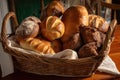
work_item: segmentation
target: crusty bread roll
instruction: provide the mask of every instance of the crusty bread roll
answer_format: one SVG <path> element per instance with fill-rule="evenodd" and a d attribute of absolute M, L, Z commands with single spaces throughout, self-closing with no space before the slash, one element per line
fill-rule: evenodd
<path fill-rule="evenodd" d="M 108 31 L 109 26 L 106 20 L 100 16 L 92 14 L 90 14 L 89 17 L 89 25 L 90 27 L 94 27 L 101 31 L 101 32 L 105 32 L 104 33 Z"/>
<path fill-rule="evenodd" d="M 43 11 L 41 17 L 42 22 L 44 19 L 45 19 L 50 16 L 55 16 L 59 17 L 63 14 L 65 10 L 63 4 L 58 0 L 55 0 L 51 1 Z"/>
<path fill-rule="evenodd" d="M 36 37 L 38 35 L 39 31 L 39 26 L 41 22 L 38 18 L 34 17 L 30 16 L 32 17 L 29 17 L 25 18 L 16 30 L 15 34 L 17 35 L 17 39 L 20 40 L 25 38 Z"/>
<path fill-rule="evenodd" d="M 55 54 L 55 53 L 51 46 L 51 43 L 47 41 L 38 39 L 36 38 L 27 38 L 25 39 L 20 41 L 20 46 L 25 49 L 31 50 L 39 53 L 48 54 Z"/>
<path fill-rule="evenodd" d="M 68 42 L 63 43 L 63 50 L 66 49 L 70 49 L 75 50 L 79 49 L 82 44 L 82 41 L 79 33 L 77 33 L 73 35 L 70 39 L 71 40 L 66 41 Z"/>
<path fill-rule="evenodd" d="M 88 43 L 84 45 L 79 49 L 78 54 L 79 58 L 81 58 L 93 56 L 97 56 L 98 55 L 96 43 L 94 42 L 90 42 L 92 43 Z"/>
<path fill-rule="evenodd" d="M 49 16 L 46 20 L 41 23 L 41 32 L 44 37 L 49 40 L 52 41 L 59 38 L 63 36 L 65 29 L 65 27 L 63 23 L 58 17 L 54 16 Z"/>
<path fill-rule="evenodd" d="M 100 47 L 102 43 L 102 38 L 101 34 L 96 28 L 88 27 L 80 27 L 80 34 L 82 39 L 84 43 L 84 44 L 92 42 L 96 42 L 98 47 Z"/>
<path fill-rule="evenodd" d="M 60 17 L 64 12 L 65 10 L 63 4 L 59 1 L 54 1 L 56 0 L 53 1 L 48 5 L 46 13 L 47 13 L 47 16 L 56 16 Z"/>
<path fill-rule="evenodd" d="M 79 32 L 79 27 L 82 26 L 88 26 L 88 14 L 87 10 L 84 6 L 76 5 L 78 6 L 73 6 L 69 8 L 65 11 L 63 15 L 62 20 L 65 26 L 65 32 L 62 38 L 61 37 L 62 42 L 64 42 L 68 41 L 70 37 L 74 35 L 75 33 Z"/>

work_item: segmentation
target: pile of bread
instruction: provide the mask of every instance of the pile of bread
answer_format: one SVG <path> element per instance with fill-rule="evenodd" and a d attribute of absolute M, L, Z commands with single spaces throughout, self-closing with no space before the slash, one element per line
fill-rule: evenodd
<path fill-rule="evenodd" d="M 16 30 L 15 34 L 16 36 L 16 38 L 19 44 L 22 48 L 34 51 L 39 53 L 50 54 L 58 54 L 56 53 L 66 49 L 71 49 L 77 52 L 77 53 L 79 57 L 80 58 L 92 56 L 96 56 L 100 54 L 97 53 L 100 51 L 102 45 L 103 45 L 106 34 L 106 33 L 108 30 L 109 25 L 108 24 L 105 20 L 105 19 L 97 15 L 92 14 L 88 14 L 88 13 L 87 9 L 83 6 L 79 5 L 72 6 L 65 10 L 64 7 L 60 1 L 54 0 L 52 2 L 48 4 L 48 5 L 44 10 L 43 14 L 40 19 L 36 17 L 32 16 L 25 18 Z"/>

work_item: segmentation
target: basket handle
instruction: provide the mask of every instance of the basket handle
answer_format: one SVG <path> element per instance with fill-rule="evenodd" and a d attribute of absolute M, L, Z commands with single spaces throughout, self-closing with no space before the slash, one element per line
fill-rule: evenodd
<path fill-rule="evenodd" d="M 18 24 L 16 16 L 14 12 L 8 12 L 5 16 L 2 23 L 1 35 L 1 39 L 2 43 L 6 46 L 3 47 L 8 47 L 7 36 L 7 32 L 6 27 L 7 23 L 10 18 L 13 18 L 15 26 L 14 29 L 18 26 Z"/>
<path fill-rule="evenodd" d="M 103 47 L 102 48 L 100 52 L 98 53 L 102 56 L 108 55 L 107 54 L 107 52 L 105 51 L 109 51 L 109 47 L 110 47 L 112 40 L 113 42 L 114 33 L 116 28 L 117 20 L 115 19 L 113 19 L 110 24 L 109 27 L 108 32 L 107 30 L 106 36 Z"/>

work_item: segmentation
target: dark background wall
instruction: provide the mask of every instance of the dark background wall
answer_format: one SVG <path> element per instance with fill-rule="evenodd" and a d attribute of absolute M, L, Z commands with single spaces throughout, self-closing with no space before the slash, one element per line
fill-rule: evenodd
<path fill-rule="evenodd" d="M 29 16 L 33 16 L 40 17 L 41 11 L 41 0 L 14 0 L 16 13 L 18 20 L 19 23 L 21 23 L 21 21 L 25 18 Z M 49 3 L 51 0 L 44 0 L 45 4 L 45 5 Z"/>

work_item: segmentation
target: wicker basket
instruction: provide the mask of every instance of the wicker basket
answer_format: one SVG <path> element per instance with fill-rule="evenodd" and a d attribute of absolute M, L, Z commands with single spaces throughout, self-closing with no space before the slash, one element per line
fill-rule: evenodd
<path fill-rule="evenodd" d="M 6 25 L 9 19 L 12 18 L 13 18 L 15 25 L 18 26 L 18 25 L 15 13 L 13 12 L 9 12 L 4 18 L 1 31 L 1 35 L 3 47 L 6 52 L 11 55 L 15 58 L 14 63 L 15 61 L 15 67 L 20 70 L 27 72 L 32 73 L 43 75 L 55 75 L 59 76 L 74 77 L 88 77 L 92 75 L 97 69 L 98 67 L 104 59 L 107 54 L 108 56 L 109 50 L 110 52 L 110 48 L 111 42 L 112 44 L 114 29 L 115 31 L 116 20 L 113 20 L 110 25 L 109 29 L 106 35 L 106 39 L 105 40 L 104 45 L 101 50 L 98 56 L 93 56 L 84 58 L 80 58 L 75 60 L 66 59 L 50 58 L 42 56 L 40 56 L 36 54 L 28 54 L 15 50 L 11 49 L 8 45 L 8 38 L 6 34 L 7 34 L 6 29 Z"/>

